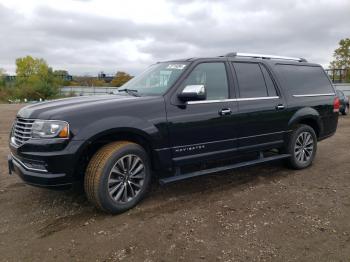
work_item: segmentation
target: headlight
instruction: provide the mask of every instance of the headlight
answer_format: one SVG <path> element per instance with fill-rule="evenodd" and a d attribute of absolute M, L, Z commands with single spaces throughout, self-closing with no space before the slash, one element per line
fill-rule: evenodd
<path fill-rule="evenodd" d="M 69 138 L 69 127 L 68 123 L 63 121 L 49 120 L 35 120 L 32 127 L 32 138 Z"/>

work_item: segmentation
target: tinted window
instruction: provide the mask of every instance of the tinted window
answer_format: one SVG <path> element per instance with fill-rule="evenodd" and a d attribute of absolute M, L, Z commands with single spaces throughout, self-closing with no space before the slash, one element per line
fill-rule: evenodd
<path fill-rule="evenodd" d="M 266 66 L 260 65 L 261 69 L 262 70 L 265 82 L 267 88 L 268 96 L 277 96 L 277 94 L 274 83 L 273 82 L 269 73 L 265 67 Z"/>
<path fill-rule="evenodd" d="M 296 65 L 276 65 L 283 78 L 282 79 L 286 88 L 292 95 L 315 94 L 334 93 L 330 82 L 325 73 L 321 67 L 304 66 Z"/>
<path fill-rule="evenodd" d="M 238 85 L 239 83 L 240 97 L 243 98 L 260 97 L 264 97 L 268 96 L 264 78 L 260 68 L 259 64 L 253 63 L 234 63 L 235 70 L 237 75 Z"/>
<path fill-rule="evenodd" d="M 206 90 L 207 94 L 207 100 L 224 99 L 228 98 L 228 84 L 227 80 L 226 69 L 224 63 L 202 63 L 197 66 L 190 74 L 186 80 L 183 86 L 190 85 L 197 85 L 201 84 L 205 85 Z"/>

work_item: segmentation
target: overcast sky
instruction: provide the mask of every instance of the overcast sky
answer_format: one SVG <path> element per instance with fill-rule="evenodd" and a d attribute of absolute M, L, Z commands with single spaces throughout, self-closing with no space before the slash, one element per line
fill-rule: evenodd
<path fill-rule="evenodd" d="M 302 57 L 314 62 L 327 66 L 340 39 L 350 37 L 350 0 L 263 0 L 235 0 L 199 1 L 185 0 L 156 0 L 148 1 L 122 0 L 0 0 L 0 67 L 13 74 L 15 70 L 15 58 L 28 55 L 43 58 L 55 69 L 65 69 L 74 74 L 86 74 L 95 75 L 100 71 L 112 74 L 121 69 L 135 75 L 148 65 L 157 61 L 189 57 L 222 55 L 231 51 L 262 53 Z"/>

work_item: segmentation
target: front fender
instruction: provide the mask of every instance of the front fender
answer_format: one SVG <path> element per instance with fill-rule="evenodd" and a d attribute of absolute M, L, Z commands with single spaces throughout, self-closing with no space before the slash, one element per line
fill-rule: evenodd
<path fill-rule="evenodd" d="M 136 117 L 124 116 L 117 116 L 115 117 L 110 117 L 95 121 L 80 130 L 72 140 L 80 140 L 82 143 L 78 150 L 77 155 L 79 156 L 83 154 L 90 144 L 102 137 L 108 135 L 123 133 L 123 134 L 127 133 L 141 137 L 147 142 L 154 155 L 153 159 L 155 168 L 163 167 L 167 168 L 171 166 L 171 161 L 170 150 L 164 151 L 159 151 L 156 149 L 163 148 L 167 143 L 166 130 L 160 130 L 162 126 L 160 124 L 160 129 L 154 124 L 150 122 Z"/>
<path fill-rule="evenodd" d="M 155 146 L 156 146 L 158 140 L 163 139 L 157 127 L 152 123 L 148 121 L 139 118 L 127 116 L 116 116 L 114 117 L 110 117 L 91 122 L 89 125 L 85 126 L 77 132 L 73 139 L 76 140 L 93 140 L 99 137 L 116 132 L 130 132 L 144 136 L 149 140 L 153 141 Z"/>

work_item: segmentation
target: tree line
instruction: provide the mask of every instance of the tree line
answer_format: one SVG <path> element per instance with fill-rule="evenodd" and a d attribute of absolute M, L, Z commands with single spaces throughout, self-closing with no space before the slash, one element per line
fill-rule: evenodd
<path fill-rule="evenodd" d="M 30 56 L 16 59 L 16 76 L 14 80 L 8 77 L 3 69 L 0 69 L 0 101 L 18 100 L 42 100 L 59 98 L 59 88 L 63 86 L 104 86 L 119 87 L 121 86 L 132 78 L 132 76 L 125 72 L 118 71 L 110 81 L 106 81 L 98 77 L 84 76 L 77 76 L 71 77 L 67 70 L 53 70 L 44 59 L 38 58 L 34 58 Z"/>

